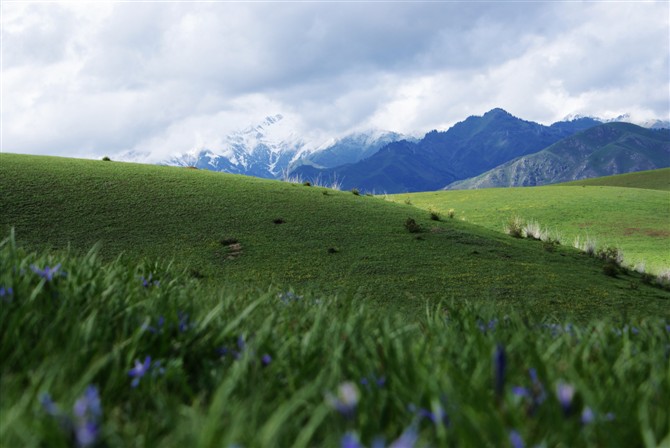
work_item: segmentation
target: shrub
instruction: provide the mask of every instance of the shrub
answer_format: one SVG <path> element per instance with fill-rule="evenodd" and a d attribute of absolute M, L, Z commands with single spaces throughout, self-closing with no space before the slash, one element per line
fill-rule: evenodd
<path fill-rule="evenodd" d="M 404 202 L 407 205 L 412 205 L 411 199 L 410 198 L 406 198 Z"/>
<path fill-rule="evenodd" d="M 283 218 L 277 218 L 273 220 L 273 223 L 276 224 L 282 224 L 286 222 Z"/>
<path fill-rule="evenodd" d="M 327 252 L 330 254 L 334 254 L 339 252 L 339 250 L 338 249 L 334 247 L 329 247 L 331 248 L 328 248 Z"/>
<path fill-rule="evenodd" d="M 307 181 L 303 182 L 304 187 L 305 186 L 309 186 L 307 187 L 311 186 L 311 183 L 309 181 Z"/>
<path fill-rule="evenodd" d="M 220 241 L 221 245 L 228 246 L 239 243 L 238 239 L 234 238 L 225 238 Z"/>
<path fill-rule="evenodd" d="M 111 161 L 111 160 L 108 156 L 104 156 L 102 159 L 102 161 Z"/>
<path fill-rule="evenodd" d="M 611 277 L 617 277 L 620 272 L 620 270 L 619 266 L 615 263 L 611 261 L 607 261 L 603 266 L 603 273 Z"/>
<path fill-rule="evenodd" d="M 431 210 L 429 211 L 430 215 L 430 219 L 436 221 L 440 221 L 441 217 L 440 217 L 439 213 L 433 210 Z"/>
<path fill-rule="evenodd" d="M 601 249 L 597 251 L 596 256 L 601 259 L 609 263 L 613 263 L 613 264 L 621 266 L 623 263 L 623 254 L 621 250 L 615 247 L 609 246 Z"/>
<path fill-rule="evenodd" d="M 453 219 L 455 215 L 455 210 L 453 209 L 449 209 L 447 213 L 447 216 L 451 219 Z"/>
<path fill-rule="evenodd" d="M 358 189 L 354 188 L 350 191 L 355 195 L 358 196 L 360 195 L 360 191 Z"/>
<path fill-rule="evenodd" d="M 407 230 L 411 233 L 419 233 L 423 230 L 420 224 L 419 224 L 412 218 L 407 218 L 404 225 Z"/>
<path fill-rule="evenodd" d="M 514 216 L 509 219 L 504 228 L 505 232 L 509 235 L 516 238 L 523 238 L 523 222 L 521 218 L 517 216 Z"/>

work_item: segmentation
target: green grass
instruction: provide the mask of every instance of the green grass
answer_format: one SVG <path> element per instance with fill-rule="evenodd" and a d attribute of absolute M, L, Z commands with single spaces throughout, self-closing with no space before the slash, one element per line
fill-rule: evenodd
<path fill-rule="evenodd" d="M 84 446 L 81 428 L 93 429 L 88 446 L 123 447 L 159 446 L 164 447 L 276 447 L 339 446 L 344 437 L 356 438 L 367 447 L 379 436 L 390 442 L 404 434 L 418 437 L 417 446 L 504 446 L 515 433 L 529 446 L 667 446 L 670 442 L 670 372 L 668 361 L 670 322 L 656 316 L 624 321 L 596 319 L 582 326 L 554 320 L 535 322 L 509 308 L 450 301 L 430 305 L 412 323 L 401 313 L 381 313 L 361 299 L 313 294 L 298 295 L 282 289 L 243 288 L 223 282 L 215 289 L 164 263 L 138 263 L 123 257 L 106 263 L 94 250 L 82 257 L 70 252 L 26 253 L 10 238 L 0 243 L 0 446 L 49 447 Z M 133 388 L 130 370 L 150 356 L 147 372 Z M 558 387 L 575 391 L 561 404 Z M 53 270 L 50 278 L 43 272 L 48 266 Z"/>
<path fill-rule="evenodd" d="M 444 216 L 449 209 L 454 209 L 456 219 L 479 225 L 501 233 L 505 223 L 515 215 L 526 221 L 536 221 L 545 229 L 562 236 L 563 245 L 571 245 L 577 236 L 583 241 L 588 238 L 595 239 L 599 247 L 615 246 L 623 251 L 626 263 L 632 265 L 644 263 L 648 272 L 659 273 L 670 268 L 670 192 L 654 190 L 605 186 L 546 186 L 532 187 L 430 192 L 389 196 L 393 200 L 399 202 L 410 200 L 413 205 L 427 210 L 436 210 Z"/>
<path fill-rule="evenodd" d="M 602 263 L 565 246 L 551 253 L 535 242 L 515 240 L 496 232 L 456 220 L 432 221 L 429 214 L 413 206 L 319 188 L 197 170 L 121 163 L 1 154 L 0 159 L 0 228 L 15 228 L 18 241 L 30 249 L 70 247 L 82 254 L 99 241 L 103 258 L 112 259 L 122 253 L 133 259 L 171 260 L 207 284 L 270 285 L 358 297 L 390 310 L 400 310 L 412 316 L 422 312 L 424 299 L 478 300 L 502 306 L 515 305 L 538 317 L 569 314 L 579 319 L 626 313 L 645 315 L 670 315 L 670 292 L 641 284 L 639 275 L 625 275 L 614 279 L 603 274 Z M 404 226 L 409 217 L 426 231 L 412 234 Z M 240 246 L 232 246 L 225 240 L 235 239 Z"/>
<path fill-rule="evenodd" d="M 664 169 L 651 170 L 610 176 L 586 179 L 554 185 L 569 186 L 611 186 L 631 188 L 640 188 L 666 191 L 670 191 L 670 168 L 662 168 Z"/>

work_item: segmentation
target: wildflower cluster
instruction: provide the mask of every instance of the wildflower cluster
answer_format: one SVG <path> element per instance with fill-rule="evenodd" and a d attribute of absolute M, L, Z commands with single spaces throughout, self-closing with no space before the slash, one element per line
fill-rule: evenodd
<path fill-rule="evenodd" d="M 41 399 L 42 409 L 50 416 L 55 419 L 63 431 L 70 433 L 78 447 L 89 447 L 94 445 L 98 441 L 99 437 L 102 414 L 102 408 L 98 390 L 95 386 L 89 385 L 84 392 L 76 401 L 71 415 L 67 414 L 61 410 L 57 403 L 52 400 L 51 396 L 47 393 L 42 394 Z"/>

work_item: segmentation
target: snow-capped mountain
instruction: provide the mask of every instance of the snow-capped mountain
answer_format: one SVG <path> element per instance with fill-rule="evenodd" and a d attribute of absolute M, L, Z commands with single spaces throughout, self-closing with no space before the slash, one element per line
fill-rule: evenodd
<path fill-rule="evenodd" d="M 373 154 L 386 144 L 404 138 L 401 134 L 379 130 L 350 134 L 341 138 L 330 138 L 325 141 L 306 139 L 296 133 L 289 122 L 281 114 L 265 117 L 261 123 L 230 134 L 223 138 L 219 149 L 200 148 L 176 155 L 161 164 L 175 166 L 192 166 L 203 169 L 268 178 L 281 178 L 287 176 L 295 167 L 307 164 L 322 167 L 330 167 L 346 163 L 354 163 Z"/>
<path fill-rule="evenodd" d="M 670 121 L 657 119 L 643 119 L 637 118 L 628 113 L 627 113 L 616 116 L 617 117 L 605 118 L 589 115 L 571 114 L 565 117 L 562 121 L 570 121 L 578 119 L 587 118 L 593 119 L 603 123 L 624 122 L 634 124 L 641 127 L 651 129 L 666 129 L 670 128 Z"/>
<path fill-rule="evenodd" d="M 300 157 L 303 153 L 312 149 L 313 145 L 309 144 L 301 137 L 296 134 L 285 121 L 281 114 L 265 117 L 261 123 L 230 134 L 224 138 L 220 149 L 199 148 L 177 155 L 166 161 L 162 164 L 177 166 L 193 166 L 198 168 L 268 178 L 278 178 L 285 172 L 290 163 Z"/>

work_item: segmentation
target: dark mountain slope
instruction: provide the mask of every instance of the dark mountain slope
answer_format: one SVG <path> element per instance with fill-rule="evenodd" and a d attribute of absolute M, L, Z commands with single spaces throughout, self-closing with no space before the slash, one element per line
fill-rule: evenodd
<path fill-rule="evenodd" d="M 463 189 L 543 185 L 595 177 L 662 168 L 670 166 L 670 129 L 655 130 L 647 129 L 628 123 L 608 123 L 586 130 L 560 141 L 540 152 L 510 161 L 476 177 L 448 185 L 446 189 Z"/>
<path fill-rule="evenodd" d="M 322 170 L 311 167 L 300 167 L 293 172 L 306 179 L 319 178 L 329 181 L 338 178 L 344 189 L 357 188 L 368 191 L 405 192 L 433 190 L 441 188 L 447 183 L 474 176 L 515 158 L 536 152 L 579 130 L 594 126 L 597 122 L 591 119 L 582 119 L 567 123 L 547 126 L 519 119 L 501 109 L 494 109 L 481 116 L 472 116 L 454 126 L 445 132 L 431 131 L 416 143 L 405 141 L 391 143 L 370 157 L 353 164 Z"/>

